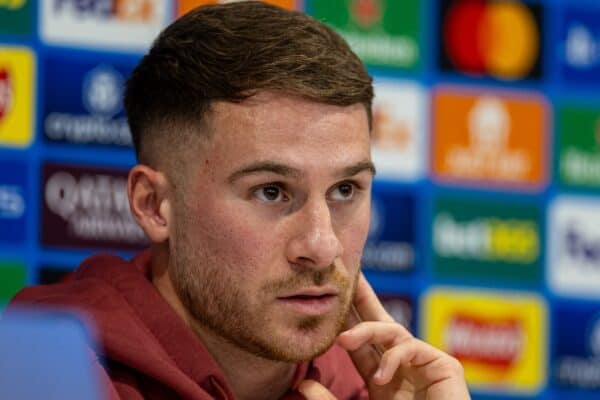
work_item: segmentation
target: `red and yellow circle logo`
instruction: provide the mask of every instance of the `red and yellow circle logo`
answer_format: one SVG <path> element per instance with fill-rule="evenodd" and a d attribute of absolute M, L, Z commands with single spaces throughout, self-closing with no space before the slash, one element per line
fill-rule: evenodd
<path fill-rule="evenodd" d="M 453 3 L 447 11 L 442 29 L 442 41 L 449 59 L 455 68 L 462 72 L 474 74 L 487 74 L 504 79 L 516 79 L 525 77 L 529 74 L 539 58 L 540 48 L 540 38 L 539 25 L 530 7 L 524 4 L 513 1 L 503 1 L 491 2 L 483 0 L 460 0 Z"/>

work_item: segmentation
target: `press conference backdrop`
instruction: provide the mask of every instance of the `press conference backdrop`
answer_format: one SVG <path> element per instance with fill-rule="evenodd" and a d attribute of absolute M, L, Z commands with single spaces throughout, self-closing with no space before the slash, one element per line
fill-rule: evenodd
<path fill-rule="evenodd" d="M 390 311 L 416 334 L 462 360 L 475 399 L 600 399 L 600 23 L 600 1 L 386 0 L 282 0 L 269 2 L 304 11 L 329 24 L 347 39 L 375 76 L 373 154 L 379 172 L 373 190 L 372 223 L 363 261 L 367 275 Z M 147 243 L 129 214 L 126 195 L 126 174 L 134 159 L 122 103 L 123 83 L 156 34 L 178 15 L 208 0 L 0 0 L 0 301 L 5 303 L 21 286 L 57 280 L 92 252 L 109 251 L 129 256 Z"/>

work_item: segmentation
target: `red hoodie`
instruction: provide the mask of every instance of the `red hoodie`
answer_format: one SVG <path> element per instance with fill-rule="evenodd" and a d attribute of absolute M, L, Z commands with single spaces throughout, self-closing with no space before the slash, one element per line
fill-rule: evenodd
<path fill-rule="evenodd" d="M 17 294 L 11 304 L 28 304 L 69 307 L 81 310 L 93 320 L 97 328 L 101 350 L 96 350 L 94 362 L 107 398 L 112 400 L 171 399 L 205 400 L 210 399 L 232 400 L 234 397 L 222 371 L 203 344 L 185 324 L 162 297 L 149 280 L 149 252 L 143 252 L 129 262 L 113 255 L 100 255 L 89 258 L 73 273 L 72 279 L 67 282 L 53 285 L 27 287 Z M 310 363 L 299 364 L 293 386 L 283 398 L 287 400 L 304 398 L 293 389 L 304 379 L 309 378 L 321 382 L 339 399 L 368 399 L 364 383 L 354 367 L 346 351 L 336 345 Z"/>

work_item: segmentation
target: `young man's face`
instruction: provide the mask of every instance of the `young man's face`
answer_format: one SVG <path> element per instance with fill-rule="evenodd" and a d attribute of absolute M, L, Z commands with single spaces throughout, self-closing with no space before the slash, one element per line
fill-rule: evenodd
<path fill-rule="evenodd" d="M 188 170 L 182 171 L 186 184 L 176 188 L 174 228 L 170 236 L 171 276 L 179 296 L 190 313 L 202 327 L 255 354 L 276 360 L 295 361 L 310 359 L 329 347 L 341 328 L 353 296 L 363 246 L 367 236 L 370 210 L 370 190 L 373 176 L 367 115 L 362 105 L 339 107 L 272 93 L 263 93 L 239 104 L 222 102 L 214 104 L 208 120 L 210 136 L 192 158 Z"/>

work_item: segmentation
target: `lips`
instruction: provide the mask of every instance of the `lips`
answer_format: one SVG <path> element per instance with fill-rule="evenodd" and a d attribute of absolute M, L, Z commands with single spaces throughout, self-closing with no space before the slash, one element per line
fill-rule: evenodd
<path fill-rule="evenodd" d="M 323 315 L 333 310 L 338 300 L 338 293 L 335 289 L 329 288 L 307 288 L 277 298 L 280 304 L 282 305 L 292 312 L 308 316 L 318 316 Z"/>

